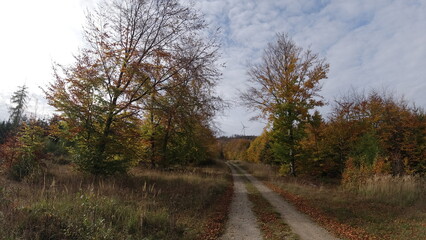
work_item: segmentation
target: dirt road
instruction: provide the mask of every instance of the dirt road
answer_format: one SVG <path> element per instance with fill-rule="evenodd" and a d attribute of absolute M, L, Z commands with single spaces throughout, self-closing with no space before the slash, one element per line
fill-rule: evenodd
<path fill-rule="evenodd" d="M 231 165 L 232 172 L 234 183 L 234 194 L 231 206 L 229 218 L 224 235 L 222 236 L 222 240 L 257 240 L 262 239 L 260 231 L 257 225 L 256 218 L 252 211 L 252 205 L 248 199 L 247 192 L 244 181 L 244 177 L 235 170 Z"/>
<path fill-rule="evenodd" d="M 306 215 L 296 210 L 293 206 L 288 203 L 280 196 L 267 187 L 259 181 L 254 177 L 243 170 L 234 164 L 229 164 L 236 168 L 246 176 L 261 193 L 263 197 L 269 201 L 281 215 L 283 219 L 291 228 L 293 232 L 299 235 L 300 239 L 305 240 L 333 240 L 338 239 L 314 222 Z"/>

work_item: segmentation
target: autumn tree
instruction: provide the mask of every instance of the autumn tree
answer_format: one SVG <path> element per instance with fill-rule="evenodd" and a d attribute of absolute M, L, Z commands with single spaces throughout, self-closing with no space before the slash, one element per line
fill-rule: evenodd
<path fill-rule="evenodd" d="M 11 103 L 13 106 L 9 108 L 10 118 L 9 116 L 10 121 L 15 128 L 20 124 L 24 116 L 24 115 L 28 100 L 28 91 L 26 85 L 22 85 L 18 90 L 14 92 L 11 98 Z"/>
<path fill-rule="evenodd" d="M 200 66 L 215 58 L 217 46 L 214 40 L 208 41 L 202 38 L 200 33 L 206 28 L 204 21 L 192 8 L 181 5 L 178 0 L 153 0 L 143 1 L 137 0 L 111 1 L 107 0 L 101 3 L 96 10 L 87 17 L 88 21 L 85 30 L 87 45 L 76 57 L 75 63 L 70 66 L 56 65 L 55 70 L 55 81 L 45 93 L 50 104 L 62 113 L 63 127 L 70 133 L 68 137 L 73 143 L 73 153 L 80 168 L 96 174 L 108 174 L 124 170 L 139 159 L 143 144 L 139 141 L 143 132 L 140 126 L 144 123 L 143 118 L 146 114 L 146 102 L 166 89 L 178 88 L 185 80 L 185 72 L 194 70 L 200 77 L 210 72 L 196 71 Z"/>
<path fill-rule="evenodd" d="M 266 130 L 264 130 L 262 134 L 254 139 L 250 144 L 249 148 L 247 150 L 247 160 L 253 162 L 259 163 L 261 162 L 271 164 L 275 163 L 271 152 L 270 139 L 270 133 Z"/>
<path fill-rule="evenodd" d="M 40 162 L 44 155 L 45 146 L 44 142 L 47 136 L 46 126 L 43 121 L 39 120 L 31 119 L 28 121 L 23 123 L 15 135 L 8 136 L 4 143 L 0 145 L 0 165 L 5 168 L 10 177 L 16 180 L 21 180 L 25 177 L 35 172 L 38 168 L 39 170 Z"/>
<path fill-rule="evenodd" d="M 344 166 L 346 162 L 350 158 L 350 164 L 357 168 L 361 167 L 374 168 L 382 173 L 397 175 L 412 173 L 420 174 L 424 172 L 425 140 L 425 129 L 426 123 L 424 119 L 424 114 L 422 110 L 411 106 L 403 99 L 397 99 L 391 94 L 385 92 L 381 93 L 373 90 L 367 94 L 355 92 L 336 100 L 336 102 L 328 126 L 329 130 L 326 136 L 326 145 L 329 145 L 329 152 L 339 153 L 333 157 L 330 154 L 329 158 L 334 160 Z M 379 169 L 377 165 L 382 165 L 383 169 Z"/>
<path fill-rule="evenodd" d="M 146 119 L 145 129 L 149 144 L 148 157 L 153 167 L 157 163 L 166 164 L 171 161 L 175 163 L 202 162 L 209 156 L 204 154 L 214 138 L 213 133 L 210 129 L 216 112 L 220 110 L 223 106 L 223 101 L 214 95 L 214 88 L 220 75 L 215 62 L 217 58 L 216 50 L 207 55 L 189 64 L 181 71 L 170 78 L 165 87 L 156 88 L 152 91 L 150 96 L 144 100 L 145 119 Z M 190 56 L 200 51 L 200 47 L 205 47 L 197 40 L 192 39 L 186 43 L 185 51 L 180 54 Z M 163 56 L 164 61 L 171 61 L 170 56 Z M 157 72 L 152 76 L 155 77 L 162 75 Z"/>
<path fill-rule="evenodd" d="M 241 160 L 246 161 L 247 159 L 247 149 L 249 148 L 251 140 L 246 138 L 234 137 L 236 138 L 230 138 L 223 142 L 222 146 L 222 150 L 224 159 L 229 160 Z"/>
<path fill-rule="evenodd" d="M 321 88 L 321 80 L 326 78 L 329 66 L 322 58 L 308 50 L 304 50 L 293 42 L 287 34 L 277 34 L 277 38 L 275 42 L 269 44 L 265 50 L 263 56 L 261 63 L 257 64 L 251 66 L 248 72 L 251 85 L 249 89 L 240 96 L 244 103 L 248 108 L 260 109 L 262 117 L 267 118 L 272 127 L 272 149 L 276 158 L 283 164 L 289 164 L 289 171 L 292 175 L 296 175 L 296 163 L 300 153 L 300 145 L 299 143 L 305 134 L 305 126 L 309 118 L 310 110 L 323 105 L 321 98 L 318 94 Z"/>

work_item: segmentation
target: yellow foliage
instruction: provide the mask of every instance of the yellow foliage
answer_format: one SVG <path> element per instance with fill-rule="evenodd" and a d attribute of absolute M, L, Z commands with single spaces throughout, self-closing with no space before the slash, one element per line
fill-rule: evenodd
<path fill-rule="evenodd" d="M 263 133 L 251 142 L 250 146 L 247 150 L 247 160 L 251 162 L 259 163 L 265 161 L 265 149 L 267 146 L 269 139 L 268 133 L 269 132 L 265 131 Z"/>

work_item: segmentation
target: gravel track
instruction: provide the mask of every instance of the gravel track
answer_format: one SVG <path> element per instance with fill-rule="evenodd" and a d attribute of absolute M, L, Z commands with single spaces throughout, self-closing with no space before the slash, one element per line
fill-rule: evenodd
<path fill-rule="evenodd" d="M 252 211 L 252 203 L 248 200 L 247 191 L 244 181 L 244 176 L 236 171 L 232 165 L 228 164 L 231 168 L 233 177 L 234 185 L 234 195 L 232 201 L 229 215 L 229 219 L 227 223 L 225 232 L 221 239 L 224 240 L 257 240 L 262 239 L 260 230 L 259 229 L 256 218 Z"/>
<path fill-rule="evenodd" d="M 279 195 L 267 187 L 262 183 L 242 169 L 237 166 L 233 164 L 229 164 L 236 168 L 244 174 L 253 184 L 259 191 L 265 199 L 266 199 L 275 207 L 276 211 L 280 213 L 284 221 L 289 225 L 293 232 L 299 235 L 300 239 L 305 240 L 336 240 L 338 239 L 314 222 L 306 215 L 300 212 L 287 202 Z M 241 179 L 241 184 L 244 184 Z M 253 238 L 246 238 L 249 239 L 255 239 Z M 255 238 L 258 239 L 263 239 L 261 238 Z M 235 171 L 233 168 L 233 173 Z M 241 178 L 242 176 L 238 177 Z"/>

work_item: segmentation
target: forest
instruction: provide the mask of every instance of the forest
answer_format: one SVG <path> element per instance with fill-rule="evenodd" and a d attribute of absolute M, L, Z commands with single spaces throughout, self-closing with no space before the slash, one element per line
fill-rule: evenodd
<path fill-rule="evenodd" d="M 87 18 L 84 33 L 86 44 L 75 55 L 73 64 L 54 63 L 51 83 L 43 89 L 48 104 L 55 109 L 55 114 L 43 119 L 27 113 L 30 89 L 23 84 L 10 97 L 9 119 L 0 123 L 0 233 L 0 239 L 218 239 L 224 234 L 233 195 L 233 177 L 228 162 L 234 162 L 290 201 L 330 231 L 343 239 L 404 239 L 408 236 L 421 240 L 425 235 L 426 203 L 426 114 L 423 109 L 388 90 L 353 90 L 348 85 L 347 93 L 328 103 L 320 93 L 330 68 L 329 63 L 317 54 L 299 47 L 288 34 L 280 33 L 266 47 L 259 62 L 248 66 L 248 88 L 240 93 L 240 104 L 258 113 L 257 118 L 268 122 L 260 136 L 221 136 L 213 119 L 230 105 L 215 91 L 221 79 L 219 32 L 213 30 L 194 8 L 185 6 L 176 0 L 156 1 L 125 0 L 121 1 L 103 1 Z M 251 185 L 249 196 L 259 214 L 263 214 L 267 203 Z M 358 216 L 355 209 L 361 206 L 369 210 L 377 219 L 368 215 Z M 379 212 L 387 208 L 393 216 L 382 216 Z M 323 114 L 321 108 L 328 104 L 331 110 Z M 368 228 L 369 219 L 375 223 Z"/>

